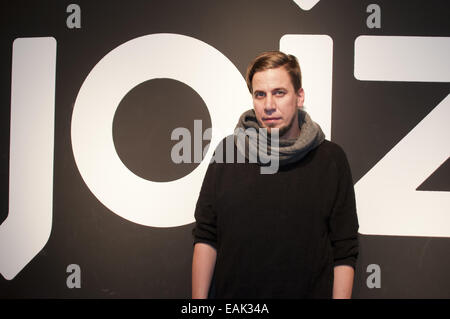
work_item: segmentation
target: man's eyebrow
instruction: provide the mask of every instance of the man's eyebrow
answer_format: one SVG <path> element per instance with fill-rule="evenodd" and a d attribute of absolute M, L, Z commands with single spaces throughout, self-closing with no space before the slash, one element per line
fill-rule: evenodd
<path fill-rule="evenodd" d="M 266 92 L 262 90 L 254 90 L 253 92 L 254 94 L 257 93 L 261 93 L 259 92 L 264 93 Z"/>
<path fill-rule="evenodd" d="M 279 87 L 271 89 L 270 90 L 270 91 L 283 90 L 287 91 L 285 90 L 288 90 L 284 87 Z M 259 89 L 255 89 L 254 92 L 266 92 L 265 90 Z"/>

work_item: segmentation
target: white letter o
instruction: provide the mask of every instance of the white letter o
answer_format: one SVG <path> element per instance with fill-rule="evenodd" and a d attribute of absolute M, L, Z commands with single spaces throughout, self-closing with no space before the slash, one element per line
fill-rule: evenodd
<path fill-rule="evenodd" d="M 211 46 L 197 39 L 177 34 L 152 34 L 133 39 L 117 47 L 100 60 L 87 77 L 80 89 L 73 109 L 71 132 L 73 152 L 76 164 L 85 183 L 96 197 L 109 209 L 123 218 L 142 225 L 158 227 L 174 227 L 194 222 L 194 212 L 199 190 L 210 159 L 216 145 L 227 134 L 232 134 L 236 123 L 242 112 L 251 107 L 251 99 L 242 76 L 233 64 L 220 52 Z M 148 181 L 132 173 L 122 162 L 116 152 L 112 137 L 113 118 L 119 103 L 130 90 L 144 81 L 159 78 L 166 78 L 178 80 L 190 86 L 202 97 L 210 113 L 213 131 L 210 147 L 204 160 L 194 171 L 180 179 L 164 183 Z"/>

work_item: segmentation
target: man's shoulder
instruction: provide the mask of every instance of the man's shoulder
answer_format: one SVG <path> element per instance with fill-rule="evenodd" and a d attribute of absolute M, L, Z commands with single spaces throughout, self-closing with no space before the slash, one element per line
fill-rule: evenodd
<path fill-rule="evenodd" d="M 317 148 L 316 152 L 316 156 L 327 162 L 332 162 L 336 167 L 340 168 L 344 167 L 348 167 L 348 161 L 347 156 L 342 146 L 334 142 L 328 140 L 324 140 Z"/>
<path fill-rule="evenodd" d="M 334 142 L 325 139 L 318 147 L 318 150 L 330 156 L 337 156 L 339 157 L 346 156 L 344 149 L 338 144 Z"/>

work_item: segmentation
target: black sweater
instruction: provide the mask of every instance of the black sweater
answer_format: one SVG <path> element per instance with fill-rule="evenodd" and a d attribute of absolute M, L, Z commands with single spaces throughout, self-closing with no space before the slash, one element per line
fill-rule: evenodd
<path fill-rule="evenodd" d="M 194 243 L 206 243 L 217 249 L 217 259 L 215 269 L 215 283 L 212 295 L 217 298 L 332 298 L 333 267 L 339 265 L 355 266 L 358 250 L 357 232 L 358 226 L 352 177 L 345 153 L 337 144 L 326 140 L 298 162 L 281 167 L 276 174 L 260 174 L 260 165 L 252 163 L 213 163 L 209 165 L 200 193 L 195 213 Z"/>

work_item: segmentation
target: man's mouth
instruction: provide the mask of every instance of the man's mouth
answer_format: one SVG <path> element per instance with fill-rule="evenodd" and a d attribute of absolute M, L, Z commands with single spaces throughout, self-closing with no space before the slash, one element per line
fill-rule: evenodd
<path fill-rule="evenodd" d="M 266 117 L 268 118 L 263 118 L 263 121 L 269 123 L 275 122 L 281 120 L 281 117 Z"/>

